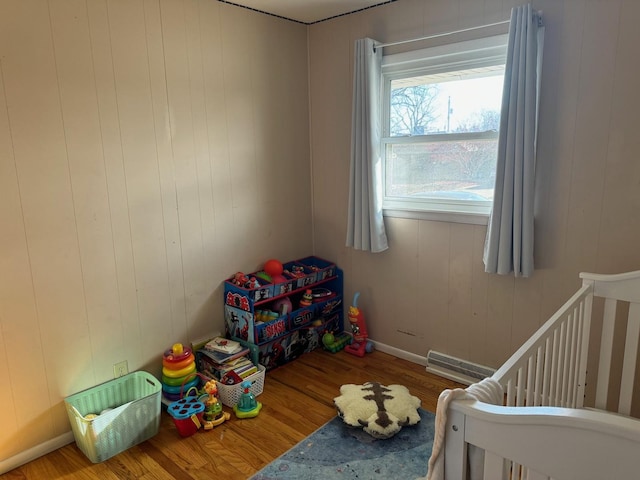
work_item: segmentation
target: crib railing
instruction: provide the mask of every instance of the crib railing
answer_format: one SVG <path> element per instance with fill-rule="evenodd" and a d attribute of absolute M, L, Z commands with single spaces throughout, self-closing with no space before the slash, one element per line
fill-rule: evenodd
<path fill-rule="evenodd" d="M 491 376 L 503 386 L 505 393 L 504 406 L 492 406 L 469 400 L 453 400 L 449 406 L 446 422 L 445 475 L 446 480 L 473 478 L 520 480 L 579 478 L 583 479 L 634 478 L 640 470 L 640 457 L 632 453 L 640 450 L 640 421 L 606 412 L 611 393 L 619 396 L 618 406 L 609 410 L 626 415 L 630 414 L 638 359 L 640 336 L 640 271 L 614 275 L 580 274 L 583 286 Z M 592 325 L 601 327 L 600 346 L 597 361 L 597 380 L 595 384 L 595 410 L 583 410 L 591 329 Z M 612 385 L 612 369 L 614 351 L 622 348 L 614 343 L 614 332 L 626 326 L 621 378 L 619 385 Z M 602 297 L 604 302 L 596 317 L 594 313 L 594 297 Z M 474 471 L 474 458 L 478 451 L 482 451 L 482 466 Z M 613 476 L 602 474 L 602 465 L 612 467 Z"/>
<path fill-rule="evenodd" d="M 580 408 L 583 404 L 590 329 L 590 317 L 593 286 L 583 285 L 533 336 L 529 338 L 492 377 L 503 385 L 506 395 L 505 406 L 553 406 L 575 408 Z"/>
<path fill-rule="evenodd" d="M 595 393 L 595 408 L 630 415 L 640 338 L 640 271 L 610 275 L 581 273 L 582 286 L 533 336 L 529 338 L 492 377 L 505 387 L 505 406 L 552 406 L 572 408 L 583 408 L 590 337 L 592 321 L 601 324 L 602 330 L 598 357 Z M 622 347 L 613 343 L 617 320 L 623 322 L 618 312 L 627 310 L 626 327 L 622 371 L 619 385 L 612 385 L 612 361 L 615 351 Z M 594 296 L 604 298 L 602 317 L 592 318 Z M 607 408 L 609 397 L 615 392 L 619 399 L 617 407 Z"/>

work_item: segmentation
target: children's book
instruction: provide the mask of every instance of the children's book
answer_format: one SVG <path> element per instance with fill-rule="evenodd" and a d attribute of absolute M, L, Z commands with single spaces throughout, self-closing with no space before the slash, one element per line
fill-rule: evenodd
<path fill-rule="evenodd" d="M 250 349 L 241 347 L 240 350 L 236 351 L 235 353 L 227 354 L 220 352 L 207 349 L 201 349 L 198 353 L 207 357 L 216 364 L 220 365 L 232 363 L 236 360 L 246 356 L 250 353 Z"/>
<path fill-rule="evenodd" d="M 232 354 L 240 351 L 242 347 L 239 342 L 224 338 L 225 337 L 216 337 L 206 343 L 205 349 L 226 354 Z"/>

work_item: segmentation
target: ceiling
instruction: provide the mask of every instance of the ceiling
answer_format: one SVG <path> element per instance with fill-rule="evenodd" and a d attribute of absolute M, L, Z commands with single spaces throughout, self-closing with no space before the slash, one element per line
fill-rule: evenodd
<path fill-rule="evenodd" d="M 331 18 L 379 5 L 392 2 L 397 0 L 219 0 L 221 1 L 232 4 L 306 24 L 314 23 Z"/>

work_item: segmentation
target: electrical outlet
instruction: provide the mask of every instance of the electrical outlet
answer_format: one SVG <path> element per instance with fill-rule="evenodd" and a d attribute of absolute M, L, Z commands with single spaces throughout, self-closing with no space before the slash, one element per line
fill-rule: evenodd
<path fill-rule="evenodd" d="M 113 370 L 114 368 L 114 378 L 118 378 L 128 373 L 128 364 L 127 360 L 125 360 L 114 364 Z"/>

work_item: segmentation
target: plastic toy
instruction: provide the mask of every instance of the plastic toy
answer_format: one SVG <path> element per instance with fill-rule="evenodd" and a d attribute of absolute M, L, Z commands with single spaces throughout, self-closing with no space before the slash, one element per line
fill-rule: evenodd
<path fill-rule="evenodd" d="M 371 352 L 373 348 L 373 344 L 368 341 L 368 333 L 365 322 L 364 315 L 357 306 L 357 301 L 360 293 L 356 292 L 354 296 L 353 303 L 349 308 L 348 317 L 351 326 L 352 338 L 352 342 L 344 347 L 346 352 L 362 357 L 368 352 Z"/>
<path fill-rule="evenodd" d="M 300 307 L 300 308 L 307 307 L 311 305 L 313 301 L 312 292 L 310 289 L 307 289 L 303 295 L 299 303 Z"/>
<path fill-rule="evenodd" d="M 163 396 L 168 400 L 175 401 L 180 399 L 180 389 L 185 385 L 187 389 L 198 385 L 199 381 L 198 377 L 195 375 L 196 369 L 195 357 L 191 349 L 185 347 L 180 343 L 174 343 L 172 347 L 164 352 L 162 363 L 162 384 Z"/>
<path fill-rule="evenodd" d="M 352 339 L 351 335 L 345 332 L 335 335 L 330 332 L 328 332 L 323 335 L 322 340 L 323 346 L 328 350 L 333 353 L 335 353 L 343 349 Z"/>
<path fill-rule="evenodd" d="M 206 407 L 194 397 L 186 397 L 169 404 L 167 411 L 172 417 L 180 435 L 186 437 L 195 434 L 202 426 L 201 421 L 203 412 Z"/>
<path fill-rule="evenodd" d="M 296 265 L 290 266 L 290 270 L 283 270 L 292 277 L 299 278 L 303 277 L 305 276 L 304 267 Z"/>
<path fill-rule="evenodd" d="M 262 322 L 266 323 L 277 319 L 279 315 L 278 313 L 273 311 L 267 310 L 256 310 L 254 317 L 256 322 Z"/>
<path fill-rule="evenodd" d="M 249 283 L 249 279 L 245 274 L 241 272 L 237 272 L 231 280 L 232 283 L 238 286 L 243 287 L 244 287 Z"/>
<path fill-rule="evenodd" d="M 265 262 L 263 269 L 270 278 L 273 283 L 282 283 L 287 281 L 286 277 L 283 276 L 283 266 L 281 262 L 275 259 L 270 259 Z"/>
<path fill-rule="evenodd" d="M 230 419 L 230 414 L 223 411 L 222 406 L 217 397 L 218 391 L 216 380 L 209 380 L 204 386 L 204 390 L 207 395 L 206 399 L 202 398 L 205 407 L 203 415 L 203 426 L 204 430 L 210 430 L 226 421 Z"/>
<path fill-rule="evenodd" d="M 292 312 L 293 310 L 291 301 L 288 297 L 284 297 L 275 301 L 272 308 L 281 316 Z"/>
<path fill-rule="evenodd" d="M 247 418 L 252 418 L 257 416 L 262 408 L 262 404 L 256 400 L 254 394 L 250 392 L 251 382 L 249 381 L 244 381 L 241 385 L 243 392 L 237 402 L 233 407 L 234 412 L 238 418 L 242 419 Z"/>
<path fill-rule="evenodd" d="M 325 300 L 331 297 L 335 296 L 335 293 L 330 290 L 331 289 L 323 288 L 315 288 L 311 290 L 312 299 L 313 298 L 314 303 L 320 302 Z"/>

